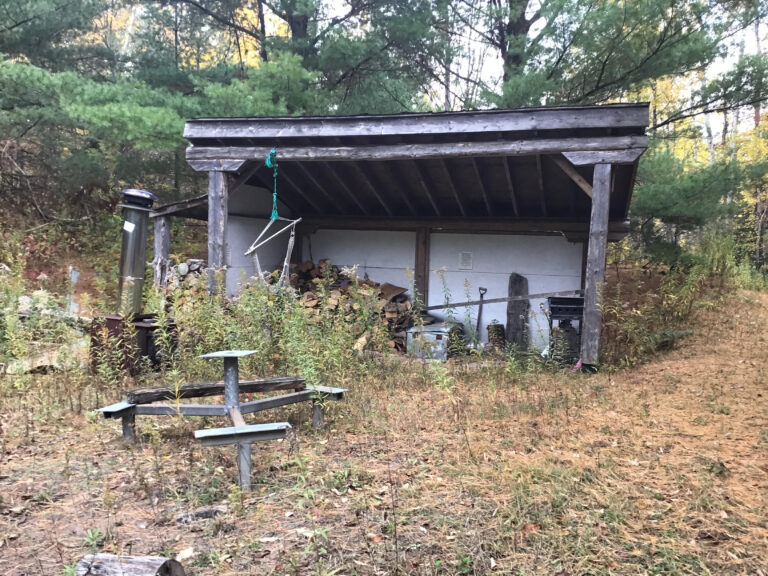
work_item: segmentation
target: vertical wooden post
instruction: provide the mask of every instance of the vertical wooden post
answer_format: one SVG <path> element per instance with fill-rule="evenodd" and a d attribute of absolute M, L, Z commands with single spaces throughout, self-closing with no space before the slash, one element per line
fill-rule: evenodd
<path fill-rule="evenodd" d="M 415 261 L 414 268 L 414 287 L 423 306 L 428 306 L 429 270 L 430 232 L 430 228 L 419 228 L 416 232 Z"/>
<path fill-rule="evenodd" d="M 238 358 L 234 357 L 224 357 L 224 380 L 225 404 L 229 412 L 233 408 L 239 408 L 239 375 Z"/>
<path fill-rule="evenodd" d="M 222 274 L 221 281 L 222 292 L 226 294 L 226 278 L 223 274 L 226 266 L 228 214 L 228 200 L 229 182 L 228 173 L 220 171 L 209 171 L 208 214 L 208 266 L 209 270 L 208 287 L 209 292 L 215 292 L 219 286 L 219 275 Z"/>
<path fill-rule="evenodd" d="M 135 413 L 132 409 L 123 415 L 121 420 L 122 424 L 122 431 L 123 439 L 126 443 L 130 444 L 134 443 L 135 439 Z"/>
<path fill-rule="evenodd" d="M 594 366 L 598 364 L 600 334 L 602 317 L 600 297 L 605 274 L 607 239 L 612 178 L 611 177 L 611 164 L 598 164 L 594 166 L 593 192 L 585 280 L 585 289 L 584 306 L 581 335 L 581 360 L 583 365 Z"/>
<path fill-rule="evenodd" d="M 162 216 L 154 219 L 154 257 L 153 261 L 154 279 L 155 286 L 162 288 L 166 286 L 168 278 L 169 259 L 170 249 L 170 232 L 171 220 L 170 216 Z"/>
<path fill-rule="evenodd" d="M 322 402 L 313 399 L 312 406 L 313 407 L 312 414 L 312 427 L 318 429 L 322 427 L 324 419 L 324 414 Z"/>

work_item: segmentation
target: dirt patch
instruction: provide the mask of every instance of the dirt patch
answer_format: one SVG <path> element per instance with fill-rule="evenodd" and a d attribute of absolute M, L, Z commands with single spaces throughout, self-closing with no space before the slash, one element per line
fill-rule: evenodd
<path fill-rule="evenodd" d="M 5 574 L 58 574 L 89 550 L 142 554 L 182 555 L 189 574 L 382 574 L 399 572 L 413 574 L 768 574 L 768 368 L 768 296 L 741 292 L 722 311 L 702 311 L 695 334 L 674 351 L 636 369 L 590 376 L 575 374 L 511 374 L 496 366 L 470 371 L 457 367 L 437 385 L 428 365 L 392 367 L 373 378 L 351 383 L 346 403 L 332 406 L 326 429 L 318 434 L 308 427 L 309 408 L 300 406 L 268 413 L 260 421 L 288 419 L 297 429 L 290 440 L 254 446 L 254 492 L 242 495 L 235 486 L 235 449 L 199 447 L 191 438 L 194 429 L 215 425 L 215 421 L 138 418 L 144 436 L 135 448 L 121 445 L 117 423 L 69 413 L 66 392 L 51 375 L 23 382 L 2 401 L 2 467 L 0 471 L 0 548 Z"/>

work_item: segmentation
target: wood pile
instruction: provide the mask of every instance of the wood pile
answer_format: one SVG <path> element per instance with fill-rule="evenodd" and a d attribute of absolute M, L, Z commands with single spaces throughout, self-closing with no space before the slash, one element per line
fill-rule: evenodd
<path fill-rule="evenodd" d="M 359 302 L 354 302 L 349 298 L 351 288 L 356 284 L 358 293 L 368 297 L 377 297 L 383 323 L 387 324 L 391 348 L 400 351 L 405 351 L 406 343 L 406 331 L 412 324 L 412 304 L 406 294 L 407 289 L 387 283 L 380 284 L 369 279 L 355 280 L 345 274 L 328 260 L 320 260 L 316 263 L 309 261 L 294 267 L 290 276 L 291 285 L 300 292 L 302 305 L 310 316 L 315 317 L 319 323 L 322 310 L 335 311 L 341 306 L 346 320 L 353 322 L 355 318 L 355 313 L 360 307 Z M 319 285 L 330 283 L 330 290 L 326 299 L 322 299 L 319 292 Z M 355 347 L 363 350 L 369 337 L 363 334 Z"/>

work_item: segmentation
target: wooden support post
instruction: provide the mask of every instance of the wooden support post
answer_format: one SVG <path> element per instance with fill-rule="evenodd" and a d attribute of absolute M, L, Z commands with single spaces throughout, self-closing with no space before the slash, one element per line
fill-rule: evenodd
<path fill-rule="evenodd" d="M 170 247 L 170 238 L 171 216 L 162 216 L 154 218 L 154 257 L 153 261 L 154 279 L 154 285 L 161 288 L 165 288 L 168 278 Z"/>
<path fill-rule="evenodd" d="M 606 254 L 610 199 L 612 185 L 611 164 L 599 164 L 594 167 L 593 193 L 587 254 L 584 307 L 581 335 L 581 365 L 594 366 L 598 364 L 601 323 L 602 319 L 600 297 L 605 274 Z"/>
<path fill-rule="evenodd" d="M 429 270 L 430 232 L 430 228 L 419 228 L 416 232 L 416 237 L 414 273 L 414 288 L 416 292 L 414 296 L 418 298 L 423 306 L 428 306 Z"/>
<path fill-rule="evenodd" d="M 224 357 L 224 387 L 225 405 L 230 412 L 233 408 L 239 408 L 239 376 L 238 359 L 235 357 Z"/>
<path fill-rule="evenodd" d="M 122 425 L 122 432 L 123 440 L 127 443 L 132 445 L 135 441 L 135 413 L 133 409 L 125 412 L 121 419 Z"/>
<path fill-rule="evenodd" d="M 208 265 L 209 269 L 208 288 L 209 292 L 216 292 L 219 287 L 226 295 L 226 279 L 224 275 L 226 266 L 228 213 L 229 182 L 227 173 L 220 171 L 209 171 L 208 213 Z M 219 286 L 219 277 L 221 273 L 221 286 Z"/>
<path fill-rule="evenodd" d="M 321 401 L 313 400 L 312 405 L 312 428 L 318 429 L 323 426 L 324 416 L 324 412 L 323 405 Z"/>
<path fill-rule="evenodd" d="M 251 466 L 252 444 L 249 442 L 240 442 L 237 444 L 238 458 L 238 465 L 239 483 L 241 491 L 246 492 L 251 490 Z"/>

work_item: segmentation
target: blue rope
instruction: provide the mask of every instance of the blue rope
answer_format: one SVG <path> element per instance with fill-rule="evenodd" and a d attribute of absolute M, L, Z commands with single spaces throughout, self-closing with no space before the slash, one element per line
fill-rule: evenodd
<path fill-rule="evenodd" d="M 273 190 L 273 205 L 270 220 L 277 220 L 279 217 L 277 206 L 277 187 L 278 167 L 276 159 L 276 150 L 274 147 L 269 153 L 265 160 L 265 167 L 273 169 L 273 179 L 274 183 Z"/>

